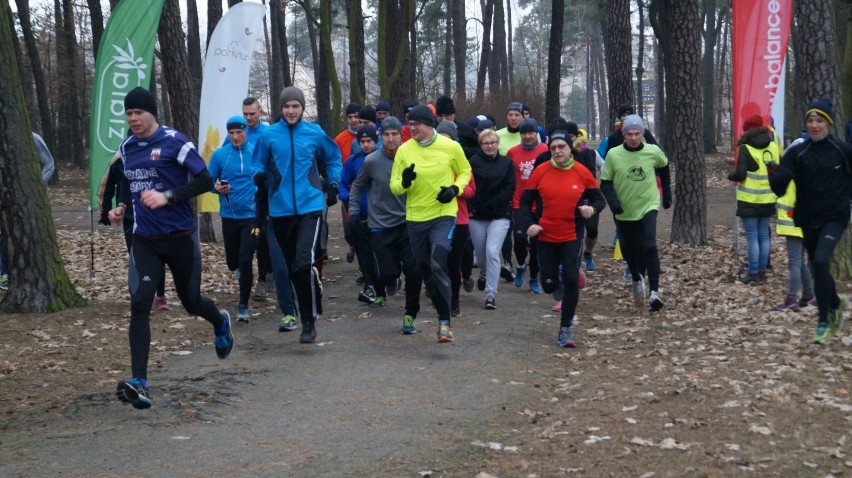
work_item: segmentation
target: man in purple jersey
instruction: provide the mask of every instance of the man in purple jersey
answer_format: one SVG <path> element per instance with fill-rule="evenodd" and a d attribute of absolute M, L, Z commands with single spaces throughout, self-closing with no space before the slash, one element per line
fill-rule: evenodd
<path fill-rule="evenodd" d="M 188 313 L 202 317 L 213 325 L 215 338 L 215 349 L 218 357 L 224 360 L 230 353 L 234 344 L 230 315 L 226 310 L 219 310 L 211 299 L 200 295 L 201 260 L 195 215 L 189 202 L 191 198 L 211 189 L 213 182 L 205 163 L 191 141 L 177 130 L 157 124 L 157 103 L 146 89 L 138 87 L 126 94 L 124 102 L 126 118 L 133 133 L 121 145 L 119 150 L 126 180 L 121 189 L 120 200 L 107 216 L 113 226 L 121 224 L 127 207 L 132 207 L 135 219 L 128 277 L 131 300 L 131 316 L 129 330 L 132 378 L 118 382 L 116 394 L 120 400 L 140 409 L 149 408 L 152 403 L 147 384 L 147 366 L 151 338 L 149 317 L 159 274 L 165 265 L 169 266 L 180 301 Z"/>

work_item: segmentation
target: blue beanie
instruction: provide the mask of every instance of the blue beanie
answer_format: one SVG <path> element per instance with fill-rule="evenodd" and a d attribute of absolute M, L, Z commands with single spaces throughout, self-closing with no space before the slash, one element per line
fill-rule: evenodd
<path fill-rule="evenodd" d="M 246 121 L 243 116 L 239 115 L 234 115 L 229 118 L 226 122 L 226 130 L 228 131 L 236 129 L 246 130 L 248 126 Z"/>

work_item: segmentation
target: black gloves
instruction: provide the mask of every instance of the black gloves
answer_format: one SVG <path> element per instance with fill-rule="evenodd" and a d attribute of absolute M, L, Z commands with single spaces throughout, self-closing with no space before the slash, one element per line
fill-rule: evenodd
<path fill-rule="evenodd" d="M 662 205 L 664 209 L 669 209 L 672 205 L 672 199 L 671 192 L 666 192 L 664 189 L 662 199 Z"/>
<path fill-rule="evenodd" d="M 101 216 L 100 214 L 99 224 L 101 224 L 105 226 L 111 226 L 110 222 L 108 218 L 108 211 L 104 210 L 106 211 L 102 211 Z"/>
<path fill-rule="evenodd" d="M 267 184 L 267 180 L 268 178 L 266 173 L 264 172 L 260 172 L 255 174 L 253 180 L 254 180 L 254 184 L 258 187 L 265 187 Z"/>
<path fill-rule="evenodd" d="M 442 186 L 441 189 L 436 198 L 438 201 L 445 204 L 450 202 L 457 196 L 459 191 L 457 186 L 453 185 L 447 187 Z"/>
<path fill-rule="evenodd" d="M 330 184 L 326 190 L 326 203 L 328 207 L 334 206 L 338 201 L 338 194 L 339 192 L 337 184 Z"/>
<path fill-rule="evenodd" d="M 402 186 L 407 189 L 410 188 L 411 184 L 417 175 L 414 171 L 415 164 L 411 164 L 409 167 L 404 169 L 402 173 Z"/>
<path fill-rule="evenodd" d="M 618 202 L 613 202 L 615 203 L 610 203 L 610 208 L 614 215 L 615 214 L 622 214 L 624 211 L 622 205 Z"/>

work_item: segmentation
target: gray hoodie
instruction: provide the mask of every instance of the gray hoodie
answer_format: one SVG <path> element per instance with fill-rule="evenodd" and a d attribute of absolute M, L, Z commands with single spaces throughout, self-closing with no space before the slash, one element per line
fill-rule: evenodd
<path fill-rule="evenodd" d="M 389 184 L 394 158 L 386 154 L 382 147 L 366 157 L 361 167 L 357 177 L 352 184 L 350 192 L 349 209 L 350 216 L 354 216 L 360 213 L 359 206 L 362 193 L 366 190 L 368 195 L 368 226 L 372 229 L 386 229 L 398 226 L 406 222 L 406 194 L 396 196 L 391 192 Z"/>

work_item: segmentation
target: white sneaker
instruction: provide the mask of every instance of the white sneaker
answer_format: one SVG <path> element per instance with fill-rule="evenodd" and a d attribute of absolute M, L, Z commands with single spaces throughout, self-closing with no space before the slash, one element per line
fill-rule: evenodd
<path fill-rule="evenodd" d="M 627 285 L 631 285 L 633 284 L 632 277 L 629 267 L 625 266 L 624 274 L 623 276 L 624 284 Z"/>
<path fill-rule="evenodd" d="M 652 311 L 658 311 L 663 308 L 664 304 L 658 292 L 656 291 L 651 291 L 648 302 L 650 307 Z"/>
<path fill-rule="evenodd" d="M 645 289 L 644 278 L 640 277 L 639 281 L 632 282 L 633 299 L 636 303 L 640 303 L 644 300 L 645 296 Z"/>

